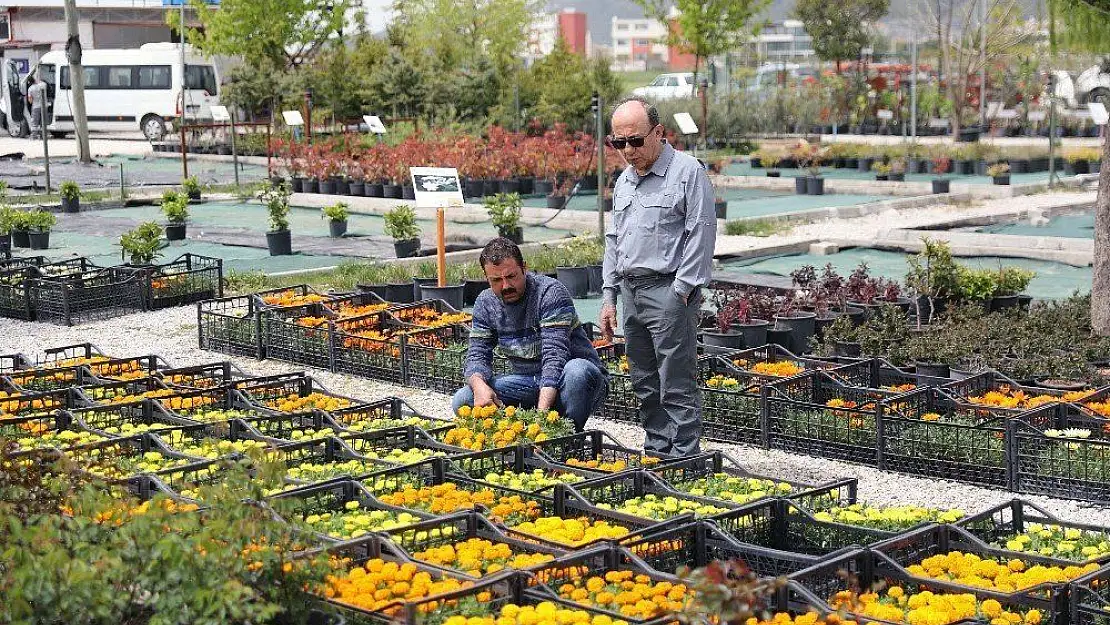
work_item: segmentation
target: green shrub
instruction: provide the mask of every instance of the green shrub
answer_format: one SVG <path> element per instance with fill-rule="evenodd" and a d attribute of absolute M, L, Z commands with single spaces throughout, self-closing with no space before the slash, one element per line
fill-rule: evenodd
<path fill-rule="evenodd" d="M 161 207 L 162 211 L 170 224 L 182 224 L 186 222 L 189 215 L 187 195 L 170 190 L 164 192 L 161 202 Z"/>
<path fill-rule="evenodd" d="M 326 220 L 339 222 L 347 221 L 349 216 L 349 206 L 343 202 L 339 202 L 333 205 L 322 208 L 322 215 Z"/>
<path fill-rule="evenodd" d="M 278 184 L 269 184 L 258 193 L 258 197 L 265 205 L 268 211 L 270 228 L 272 232 L 283 232 L 289 229 L 288 215 L 289 211 L 289 198 L 291 194 L 291 187 L 285 182 Z"/>
<path fill-rule="evenodd" d="M 138 265 L 150 264 L 161 255 L 161 250 L 165 248 L 167 243 L 161 239 L 163 228 L 155 222 L 144 222 L 135 228 L 122 234 L 119 240 L 124 259 Z"/>
<path fill-rule="evenodd" d="M 493 224 L 500 231 L 511 231 L 519 226 L 524 201 L 518 193 L 503 194 L 499 193 L 485 200 L 485 207 L 491 218 Z"/>
<path fill-rule="evenodd" d="M 80 196 L 80 189 L 76 182 L 72 181 L 65 181 L 60 186 L 60 194 L 62 198 L 69 200 L 77 200 Z"/>
<path fill-rule="evenodd" d="M 39 232 L 48 232 L 57 224 L 57 218 L 55 214 L 51 212 L 39 209 L 28 213 L 25 219 L 28 230 Z"/>
<path fill-rule="evenodd" d="M 385 222 L 384 231 L 396 241 L 403 241 L 418 237 L 421 231 L 416 222 L 416 212 L 410 204 L 399 204 L 384 215 Z"/>

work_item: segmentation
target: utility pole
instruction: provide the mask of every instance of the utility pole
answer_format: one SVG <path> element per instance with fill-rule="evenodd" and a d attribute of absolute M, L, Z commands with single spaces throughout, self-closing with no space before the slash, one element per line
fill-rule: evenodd
<path fill-rule="evenodd" d="M 72 94 L 72 105 L 76 140 L 78 145 L 78 158 L 81 163 L 87 164 L 92 162 L 87 123 L 84 87 L 84 77 L 81 63 L 82 57 L 82 47 L 79 39 L 78 20 L 78 11 L 76 5 L 76 0 L 64 0 L 64 9 L 68 36 L 66 48 Z M 45 135 L 47 131 L 45 125 L 42 130 Z"/>
<path fill-rule="evenodd" d="M 603 100 L 601 94 L 595 91 L 592 97 L 592 105 L 595 115 L 595 140 L 597 144 L 597 160 L 598 212 L 598 237 L 604 240 L 605 230 L 605 193 L 607 186 L 605 163 L 605 148 Z"/>
<path fill-rule="evenodd" d="M 911 100 L 910 107 L 911 111 L 910 115 L 911 119 L 911 141 L 916 144 L 917 136 L 917 81 L 918 67 L 917 44 L 917 33 L 915 28 L 912 35 L 911 46 Z"/>
<path fill-rule="evenodd" d="M 986 114 L 986 41 L 987 34 L 986 21 L 986 0 L 979 0 L 980 34 L 980 83 L 979 106 L 979 113 L 980 133 L 985 133 L 988 129 Z"/>

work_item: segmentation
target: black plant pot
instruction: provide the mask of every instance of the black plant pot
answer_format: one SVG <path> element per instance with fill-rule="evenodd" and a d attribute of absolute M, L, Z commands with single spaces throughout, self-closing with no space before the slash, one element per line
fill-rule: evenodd
<path fill-rule="evenodd" d="M 365 196 L 365 183 L 361 181 L 353 181 L 348 184 L 349 190 L 349 194 L 352 196 L 359 196 L 357 197 Z"/>
<path fill-rule="evenodd" d="M 423 289 L 426 287 L 433 287 L 438 285 L 438 278 L 432 277 L 414 277 L 413 282 L 414 296 L 417 301 L 425 299 L 429 299 L 429 296 L 425 295 Z"/>
<path fill-rule="evenodd" d="M 929 298 L 925 296 L 918 296 L 916 304 L 921 324 L 929 324 L 934 318 L 945 312 L 948 303 L 946 298 L 933 298 L 931 304 Z"/>
<path fill-rule="evenodd" d="M 1008 161 L 1011 168 L 1011 173 L 1018 174 L 1030 173 L 1030 160 L 1026 159 L 1013 159 Z"/>
<path fill-rule="evenodd" d="M 563 205 L 566 201 L 566 196 L 556 195 L 552 194 L 547 196 L 547 208 L 552 209 L 558 209 L 563 207 Z"/>
<path fill-rule="evenodd" d="M 1018 307 L 1024 311 L 1028 311 L 1033 299 L 1032 296 L 1022 294 L 1017 296 L 1018 303 Z"/>
<path fill-rule="evenodd" d="M 27 248 L 30 246 L 29 239 L 29 234 L 27 230 L 12 230 L 11 234 L 12 240 L 12 248 Z"/>
<path fill-rule="evenodd" d="M 336 194 L 336 180 L 321 180 L 319 184 L 321 194 L 332 195 Z"/>
<path fill-rule="evenodd" d="M 523 228 L 519 226 L 511 229 L 506 229 L 498 228 L 499 235 L 510 240 L 518 245 L 522 244 L 524 240 L 523 235 Z"/>
<path fill-rule="evenodd" d="M 862 157 L 857 160 L 857 171 L 864 172 L 870 172 L 875 160 L 874 158 L 866 157 Z"/>
<path fill-rule="evenodd" d="M 888 175 L 888 181 L 892 181 L 905 182 L 905 173 L 892 173 Z"/>
<path fill-rule="evenodd" d="M 347 232 L 348 224 L 348 220 L 329 220 L 329 236 L 332 238 L 340 238 Z"/>
<path fill-rule="evenodd" d="M 421 294 L 421 299 L 439 299 L 444 301 L 449 305 L 457 310 L 461 310 L 464 306 L 464 284 L 450 285 L 440 287 L 435 285 L 433 280 L 433 284 L 420 286 Z"/>
<path fill-rule="evenodd" d="M 189 200 L 201 200 L 201 193 L 198 189 L 194 191 L 189 191 L 187 195 Z"/>
<path fill-rule="evenodd" d="M 781 177 L 781 172 L 777 170 L 768 170 L 766 173 L 766 177 L 777 178 Z"/>
<path fill-rule="evenodd" d="M 291 181 L 291 191 L 295 193 L 299 193 L 303 192 L 304 177 L 293 177 Z"/>
<path fill-rule="evenodd" d="M 315 179 L 305 179 L 302 184 L 302 193 L 312 193 L 314 194 L 319 192 L 319 181 Z"/>
<path fill-rule="evenodd" d="M 799 176 L 794 179 L 795 181 L 795 193 L 798 195 L 804 195 L 808 194 L 807 181 L 805 177 Z"/>
<path fill-rule="evenodd" d="M 807 188 L 807 195 L 824 195 L 824 178 L 817 176 L 811 176 L 806 178 Z"/>
<path fill-rule="evenodd" d="M 932 182 L 932 194 L 942 194 L 950 192 L 950 180 L 946 179 L 934 179 Z"/>
<path fill-rule="evenodd" d="M 466 279 L 463 284 L 464 288 L 463 292 L 464 306 L 472 306 L 478 297 L 485 289 L 489 287 L 488 281 L 483 279 L 482 280 Z"/>
<path fill-rule="evenodd" d="M 1018 304 L 1018 295 L 1007 295 L 1003 296 L 993 296 L 987 303 L 988 312 L 996 312 L 1016 307 Z"/>
<path fill-rule="evenodd" d="M 603 269 L 602 265 L 587 265 L 589 284 L 589 292 L 593 294 L 599 294 L 602 292 L 603 284 Z"/>
<path fill-rule="evenodd" d="M 522 177 L 518 179 L 519 191 L 522 195 L 530 195 L 534 193 L 535 178 L 531 177 Z"/>
<path fill-rule="evenodd" d="M 954 161 L 954 170 L 957 175 L 973 175 L 975 171 L 975 161 L 965 159 L 963 160 Z"/>
<path fill-rule="evenodd" d="M 766 344 L 774 344 L 789 350 L 792 342 L 793 331 L 788 328 L 776 328 L 770 327 L 766 329 Z"/>
<path fill-rule="evenodd" d="M 822 313 L 818 313 L 815 319 L 815 336 L 824 336 L 825 331 L 840 317 L 844 314 L 832 311 L 831 311 L 827 311 Z"/>
<path fill-rule="evenodd" d="M 1011 179 L 1009 174 L 999 176 L 993 176 L 993 185 L 1010 185 L 1010 181 Z"/>
<path fill-rule="evenodd" d="M 532 194 L 537 195 L 551 195 L 554 187 L 551 181 L 544 179 L 536 179 L 533 184 Z"/>
<path fill-rule="evenodd" d="M 750 157 L 750 167 L 754 169 L 763 168 L 762 162 L 760 157 Z"/>
<path fill-rule="evenodd" d="M 350 195 L 350 186 L 348 181 L 343 179 L 336 179 L 335 182 L 335 191 L 337 195 Z"/>
<path fill-rule="evenodd" d="M 613 207 L 613 199 L 610 197 L 602 199 L 602 206 L 604 212 L 611 212 Z"/>
<path fill-rule="evenodd" d="M 387 295 L 386 300 L 395 303 L 410 303 L 415 301 L 415 291 L 414 284 L 410 282 L 404 282 L 400 283 L 387 283 Z"/>
<path fill-rule="evenodd" d="M 383 185 L 379 183 L 366 183 L 364 189 L 364 194 L 366 197 L 379 198 L 383 197 Z"/>
<path fill-rule="evenodd" d="M 809 312 L 795 312 L 788 315 L 775 315 L 776 327 L 791 329 L 792 334 L 789 349 L 795 353 L 800 354 L 808 350 L 808 344 L 816 329 L 815 325 L 816 314 Z"/>
<path fill-rule="evenodd" d="M 64 213 L 78 213 L 80 209 L 80 198 L 67 198 L 63 197 L 61 200 L 61 205 Z"/>
<path fill-rule="evenodd" d="M 402 192 L 401 185 L 391 184 L 383 184 L 382 188 L 383 190 L 383 197 L 391 199 L 402 199 Z"/>
<path fill-rule="evenodd" d="M 29 248 L 33 250 L 44 250 L 49 249 L 49 231 L 41 232 L 34 232 L 28 232 Z"/>
<path fill-rule="evenodd" d="M 589 273 L 587 267 L 556 267 L 558 279 L 568 290 L 573 298 L 583 298 L 587 296 L 589 291 Z"/>
<path fill-rule="evenodd" d="M 945 363 L 937 363 L 915 362 L 915 372 L 919 386 L 927 386 L 931 384 L 930 378 L 937 378 L 946 379 L 950 377 L 951 373 L 949 364 Z"/>
<path fill-rule="evenodd" d="M 767 344 L 768 340 L 768 334 L 772 326 L 770 321 L 759 319 L 751 319 L 746 323 L 734 324 L 733 327 L 741 332 L 744 338 L 744 348 L 750 348 L 760 347 Z"/>
<path fill-rule="evenodd" d="M 520 182 L 516 179 L 500 180 L 499 192 L 507 194 L 512 193 L 521 193 Z"/>
<path fill-rule="evenodd" d="M 596 176 L 585 176 L 579 180 L 580 189 L 584 191 L 595 191 L 598 189 L 597 180 Z"/>
<path fill-rule="evenodd" d="M 291 238 L 291 233 L 288 229 L 283 231 L 269 232 L 266 233 L 267 243 L 269 254 L 272 256 L 292 255 Z"/>
<path fill-rule="evenodd" d="M 843 168 L 852 169 L 859 169 L 859 157 L 849 157 L 844 159 L 844 163 L 842 166 Z"/>
<path fill-rule="evenodd" d="M 395 240 L 394 243 L 396 258 L 404 258 L 416 256 L 420 249 L 420 239 L 415 237 L 407 240 Z"/>
<path fill-rule="evenodd" d="M 847 314 L 853 325 L 853 326 L 857 327 L 863 324 L 868 319 L 868 311 L 857 306 L 849 305 L 844 313 Z"/>
<path fill-rule="evenodd" d="M 402 198 L 408 200 L 415 200 L 415 191 L 413 185 L 402 185 Z"/>
<path fill-rule="evenodd" d="M 165 226 L 165 236 L 168 241 L 186 240 L 186 236 L 187 224 L 182 223 L 180 224 L 170 223 Z"/>
<path fill-rule="evenodd" d="M 500 180 L 494 179 L 488 179 L 483 181 L 483 196 L 490 196 L 495 195 L 500 192 Z"/>
<path fill-rule="evenodd" d="M 858 358 L 862 356 L 862 348 L 860 343 L 856 342 L 834 341 L 833 346 L 832 355 L 839 357 Z"/>
<path fill-rule="evenodd" d="M 727 201 L 723 200 L 715 200 L 714 203 L 715 214 L 717 219 L 727 219 L 727 213 L 728 205 Z"/>
<path fill-rule="evenodd" d="M 889 174 L 876 174 L 876 178 L 875 176 L 876 181 L 887 181 L 889 178 Z"/>
<path fill-rule="evenodd" d="M 702 342 L 706 345 L 719 347 L 734 350 L 742 349 L 745 347 L 744 334 L 736 329 L 730 329 L 727 333 L 721 333 L 716 331 L 704 330 L 701 332 Z"/>
<path fill-rule="evenodd" d="M 386 301 L 389 301 L 389 288 L 387 284 L 383 283 L 379 283 L 375 284 L 356 284 L 358 292 L 366 292 L 374 294 Z"/>

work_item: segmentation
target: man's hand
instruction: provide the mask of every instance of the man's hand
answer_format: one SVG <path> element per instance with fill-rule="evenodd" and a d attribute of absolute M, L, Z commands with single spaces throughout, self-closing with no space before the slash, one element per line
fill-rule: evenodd
<path fill-rule="evenodd" d="M 479 376 L 475 375 L 470 379 L 470 384 L 474 397 L 474 406 L 477 407 L 492 405 L 503 406 L 495 390 Z"/>
<path fill-rule="evenodd" d="M 555 405 L 558 398 L 558 389 L 551 387 L 541 387 L 537 403 L 537 409 L 545 411 L 551 410 Z"/>
<path fill-rule="evenodd" d="M 614 334 L 617 329 L 617 315 L 615 305 L 611 304 L 603 304 L 600 312 L 600 316 L 599 320 L 601 329 L 602 337 L 607 341 L 612 341 Z"/>

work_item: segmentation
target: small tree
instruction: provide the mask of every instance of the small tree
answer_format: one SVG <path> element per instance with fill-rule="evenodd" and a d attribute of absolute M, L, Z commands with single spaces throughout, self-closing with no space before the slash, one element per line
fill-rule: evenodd
<path fill-rule="evenodd" d="M 802 22 L 807 33 L 811 36 L 814 52 L 822 61 L 835 62 L 837 75 L 841 74 L 841 63 L 845 60 L 857 59 L 871 39 L 871 26 L 889 11 L 890 0 L 844 0 L 833 2 L 822 0 L 798 0 L 794 10 L 795 16 Z"/>

